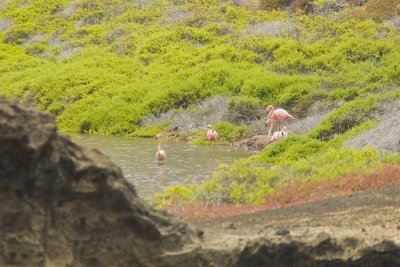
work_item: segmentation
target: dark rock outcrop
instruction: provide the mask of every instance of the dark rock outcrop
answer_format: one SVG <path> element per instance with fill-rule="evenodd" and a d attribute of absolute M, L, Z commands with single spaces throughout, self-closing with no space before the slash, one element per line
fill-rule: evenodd
<path fill-rule="evenodd" d="M 162 253 L 180 250 L 184 244 L 192 243 L 193 233 L 187 226 L 149 208 L 138 198 L 132 185 L 124 179 L 120 169 L 98 151 L 81 147 L 71 142 L 69 138 L 57 134 L 54 119 L 47 114 L 12 104 L 1 98 L 0 103 L 0 266 L 74 266 L 171 266 L 163 262 Z"/>
<path fill-rule="evenodd" d="M 251 151 L 257 152 L 260 151 L 266 147 L 269 143 L 268 136 L 266 135 L 255 135 L 250 138 L 239 141 L 241 142 L 236 143 L 236 146 L 243 147 Z"/>

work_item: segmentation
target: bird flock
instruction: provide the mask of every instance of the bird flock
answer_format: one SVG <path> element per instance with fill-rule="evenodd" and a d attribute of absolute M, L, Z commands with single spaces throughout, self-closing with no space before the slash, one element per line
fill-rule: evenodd
<path fill-rule="evenodd" d="M 275 121 L 279 122 L 293 120 L 296 118 L 290 114 L 284 109 L 281 108 L 275 109 L 275 107 L 269 104 L 266 108 L 267 115 L 266 122 L 267 129 L 269 125 L 268 134 L 268 142 L 274 142 L 284 137 L 288 136 L 289 132 L 287 127 L 279 127 L 279 131 L 276 131 L 272 134 L 273 125 Z M 161 149 L 161 145 L 164 134 L 157 134 L 156 138 L 159 142 L 156 154 L 156 160 L 161 161 L 165 161 L 167 157 L 165 151 Z M 218 137 L 218 133 L 210 123 L 207 127 L 207 140 L 212 142 L 217 141 Z"/>

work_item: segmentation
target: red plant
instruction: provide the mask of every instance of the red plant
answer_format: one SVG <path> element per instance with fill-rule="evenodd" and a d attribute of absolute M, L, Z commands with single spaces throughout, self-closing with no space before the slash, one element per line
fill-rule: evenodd
<path fill-rule="evenodd" d="M 377 21 L 383 21 L 381 20 L 392 18 L 397 15 L 397 12 L 400 11 L 400 0 L 369 0 L 366 5 L 366 12 L 367 16 Z"/>
<path fill-rule="evenodd" d="M 339 196 L 351 195 L 355 193 L 393 186 L 394 185 L 400 184 L 400 165 L 386 165 L 375 171 L 375 172 L 358 175 L 354 174 L 348 175 L 330 180 L 302 182 L 298 181 L 276 190 L 266 196 L 266 205 L 231 205 L 227 204 L 215 205 L 207 205 L 201 202 L 194 202 L 187 204 L 174 204 L 164 208 L 182 220 L 191 221 L 196 221 L 208 219 L 214 219 L 240 215 L 282 207 L 299 205 L 307 202 Z"/>
<path fill-rule="evenodd" d="M 264 210 L 266 209 L 264 205 L 233 205 L 227 204 L 211 205 L 207 205 L 202 202 L 193 202 L 188 204 L 178 205 L 170 205 L 164 208 L 179 218 L 186 221 L 195 221 L 207 219 L 215 219 L 234 216 L 251 213 Z"/>
<path fill-rule="evenodd" d="M 274 191 L 266 197 L 267 208 L 272 208 L 296 205 L 320 199 L 323 199 L 338 196 L 350 195 L 355 193 L 393 186 L 393 185 L 400 184 L 400 166 L 387 165 L 382 167 L 375 172 L 359 175 L 352 174 L 330 180 L 303 182 L 305 183 L 297 182 L 293 183 Z"/>
<path fill-rule="evenodd" d="M 379 22 L 381 22 L 388 19 L 395 18 L 400 10 L 400 0 L 372 0 L 366 1 L 366 3 L 362 6 L 357 5 L 357 1 L 349 1 L 352 3 L 354 2 L 353 7 L 346 10 L 344 14 L 345 18 L 364 19 L 369 18 Z"/>

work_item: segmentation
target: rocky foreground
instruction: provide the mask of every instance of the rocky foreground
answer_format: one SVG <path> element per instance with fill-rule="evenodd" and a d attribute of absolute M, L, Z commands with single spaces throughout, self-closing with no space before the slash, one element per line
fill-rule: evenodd
<path fill-rule="evenodd" d="M 138 198 L 132 185 L 125 180 L 120 169 L 97 150 L 80 147 L 72 142 L 69 138 L 58 134 L 53 117 L 0 99 L 0 267 L 17 266 L 97 267 L 128 266 L 194 267 L 201 266 L 349 266 L 400 266 L 400 189 L 396 187 L 350 197 L 330 199 L 296 207 L 189 225 L 178 221 L 168 215 L 153 210 Z"/>

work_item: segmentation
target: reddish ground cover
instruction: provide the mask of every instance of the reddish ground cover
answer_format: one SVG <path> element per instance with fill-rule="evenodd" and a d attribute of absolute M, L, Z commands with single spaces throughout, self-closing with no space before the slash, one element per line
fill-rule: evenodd
<path fill-rule="evenodd" d="M 371 190 L 393 186 L 400 183 L 400 165 L 385 165 L 374 172 L 361 175 L 348 175 L 330 180 L 315 182 L 296 182 L 276 190 L 273 193 L 266 195 L 266 205 L 231 205 L 227 204 L 215 205 L 206 205 L 200 202 L 194 202 L 186 204 L 177 204 L 166 207 L 167 210 L 182 220 L 191 221 L 196 221 L 208 219 L 215 219 L 245 214 L 282 207 L 293 206 L 317 200 L 329 198 L 333 198 L 337 196 L 343 196 Z"/>

